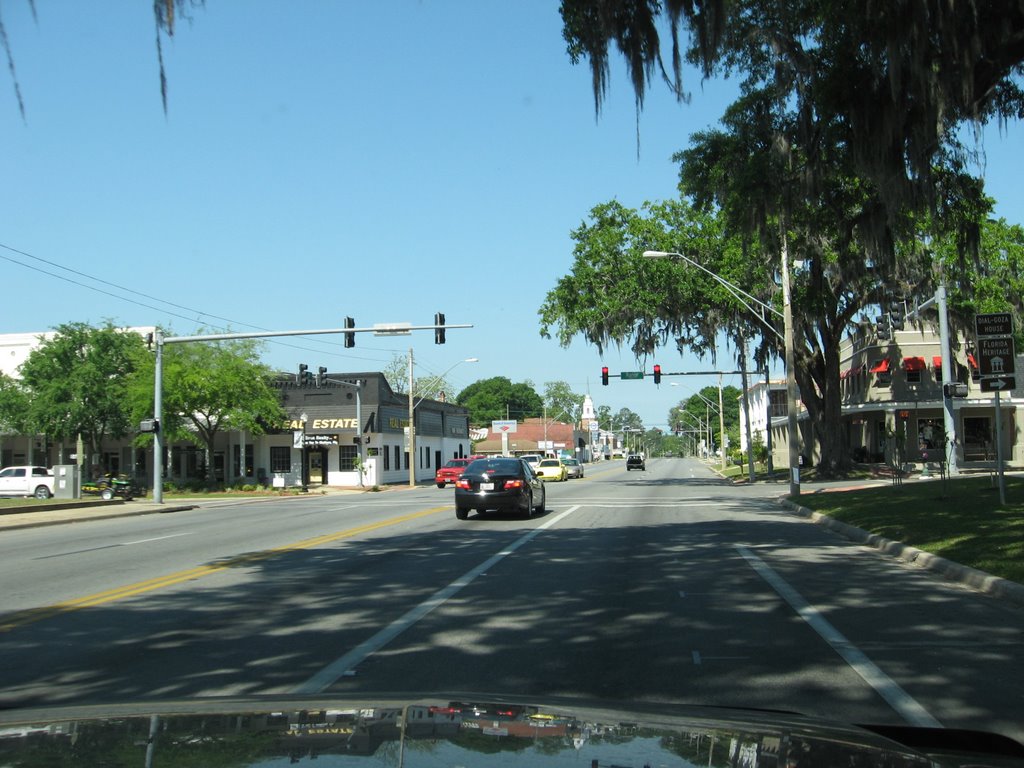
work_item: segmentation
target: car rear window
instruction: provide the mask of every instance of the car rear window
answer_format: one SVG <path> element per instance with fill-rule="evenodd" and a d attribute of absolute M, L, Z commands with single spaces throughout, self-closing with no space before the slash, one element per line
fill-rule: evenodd
<path fill-rule="evenodd" d="M 514 474 L 520 471 L 521 463 L 519 459 L 507 458 L 489 458 L 474 461 L 466 468 L 465 473 L 510 473 Z"/>

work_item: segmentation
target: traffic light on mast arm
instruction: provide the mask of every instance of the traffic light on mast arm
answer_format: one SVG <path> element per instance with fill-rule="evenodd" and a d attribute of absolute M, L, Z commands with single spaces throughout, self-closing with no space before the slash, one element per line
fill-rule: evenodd
<path fill-rule="evenodd" d="M 607 366 L 601 368 L 601 377 L 602 385 L 608 386 L 609 381 L 609 370 Z"/>
<path fill-rule="evenodd" d="M 298 369 L 298 373 L 296 377 L 296 384 L 301 386 L 306 383 L 311 375 L 308 370 L 308 365 L 304 364 L 299 364 Z"/>
<path fill-rule="evenodd" d="M 322 386 L 324 382 L 324 378 L 327 372 L 327 368 L 323 366 L 318 367 L 318 372 L 316 376 L 316 385 L 318 388 Z"/>
<path fill-rule="evenodd" d="M 438 312 L 440 313 L 435 313 L 435 326 L 441 326 L 439 327 L 435 327 L 435 344 L 445 344 L 445 314 Z"/>
<path fill-rule="evenodd" d="M 662 375 L 661 366 L 657 364 L 653 365 L 653 378 L 656 385 L 660 384 Z"/>
<path fill-rule="evenodd" d="M 355 345 L 355 336 L 354 332 L 346 332 L 344 335 L 344 348 L 353 348 Z M 355 320 L 351 317 L 345 317 L 344 326 L 347 330 L 355 327 Z"/>

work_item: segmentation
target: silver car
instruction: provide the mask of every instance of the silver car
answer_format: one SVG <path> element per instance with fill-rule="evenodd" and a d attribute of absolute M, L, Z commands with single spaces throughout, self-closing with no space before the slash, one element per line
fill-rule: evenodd
<path fill-rule="evenodd" d="M 576 459 L 571 458 L 561 459 L 566 469 L 568 478 L 582 478 L 584 475 L 584 469 L 583 464 Z"/>

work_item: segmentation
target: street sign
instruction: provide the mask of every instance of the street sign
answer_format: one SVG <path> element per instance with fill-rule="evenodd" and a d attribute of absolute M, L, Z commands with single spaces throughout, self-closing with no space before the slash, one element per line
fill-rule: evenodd
<path fill-rule="evenodd" d="M 493 420 L 491 426 L 491 430 L 496 433 L 503 434 L 508 434 L 517 432 L 517 420 Z"/>
<path fill-rule="evenodd" d="M 975 322 L 976 334 L 979 338 L 986 337 L 1011 336 L 1013 333 L 1013 325 L 1011 315 L 1007 312 L 976 315 Z"/>
<path fill-rule="evenodd" d="M 979 374 L 983 377 L 988 376 L 998 376 L 1015 373 L 1015 359 L 1014 340 L 1011 336 L 991 337 L 979 336 L 977 349 L 978 355 Z"/>
<path fill-rule="evenodd" d="M 594 432 L 599 431 L 599 421 L 589 421 L 589 431 Z"/>
<path fill-rule="evenodd" d="M 625 380 L 642 380 L 644 377 L 644 371 L 624 371 L 620 373 L 620 379 Z"/>
<path fill-rule="evenodd" d="M 412 324 L 409 322 L 401 322 L 397 323 L 377 323 L 373 325 L 373 331 L 375 336 L 388 336 L 411 335 L 411 330 Z"/>
<path fill-rule="evenodd" d="M 1003 376 L 1001 377 L 996 377 L 982 378 L 980 381 L 980 390 L 983 392 L 1002 392 L 1011 390 L 1016 388 L 1015 376 Z"/>

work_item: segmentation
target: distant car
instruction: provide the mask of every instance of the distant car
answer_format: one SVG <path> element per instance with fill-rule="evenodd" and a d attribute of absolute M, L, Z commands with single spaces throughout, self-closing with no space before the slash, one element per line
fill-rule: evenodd
<path fill-rule="evenodd" d="M 474 459 L 469 457 L 465 458 L 457 458 L 450 460 L 443 466 L 437 469 L 435 476 L 435 482 L 438 488 L 444 488 L 449 484 L 454 484 L 461 475 L 465 469 Z"/>
<path fill-rule="evenodd" d="M 627 471 L 637 469 L 645 471 L 645 460 L 643 456 L 635 454 L 627 456 L 626 467 Z"/>
<path fill-rule="evenodd" d="M 525 461 L 530 465 L 532 469 L 536 470 L 540 463 L 543 459 L 543 456 L 536 454 L 529 454 L 518 457 Z"/>
<path fill-rule="evenodd" d="M 543 459 L 536 469 L 536 473 L 544 480 L 552 480 L 560 482 L 569 479 L 566 468 L 559 459 Z"/>
<path fill-rule="evenodd" d="M 51 471 L 45 467 L 31 466 L 12 466 L 0 470 L 0 496 L 30 496 L 40 499 L 48 499 L 54 494 L 54 477 Z"/>
<path fill-rule="evenodd" d="M 544 483 L 527 463 L 520 458 L 512 457 L 490 457 L 473 461 L 463 472 L 455 484 L 456 517 L 461 520 L 467 519 L 471 511 L 475 510 L 479 513 L 495 510 L 501 512 L 514 512 L 527 519 L 534 511 L 541 513 L 545 510 L 546 494 Z"/>
<path fill-rule="evenodd" d="M 571 458 L 561 459 L 566 469 L 567 477 L 572 478 L 582 478 L 584 475 L 584 469 L 583 464 L 576 459 Z"/>

